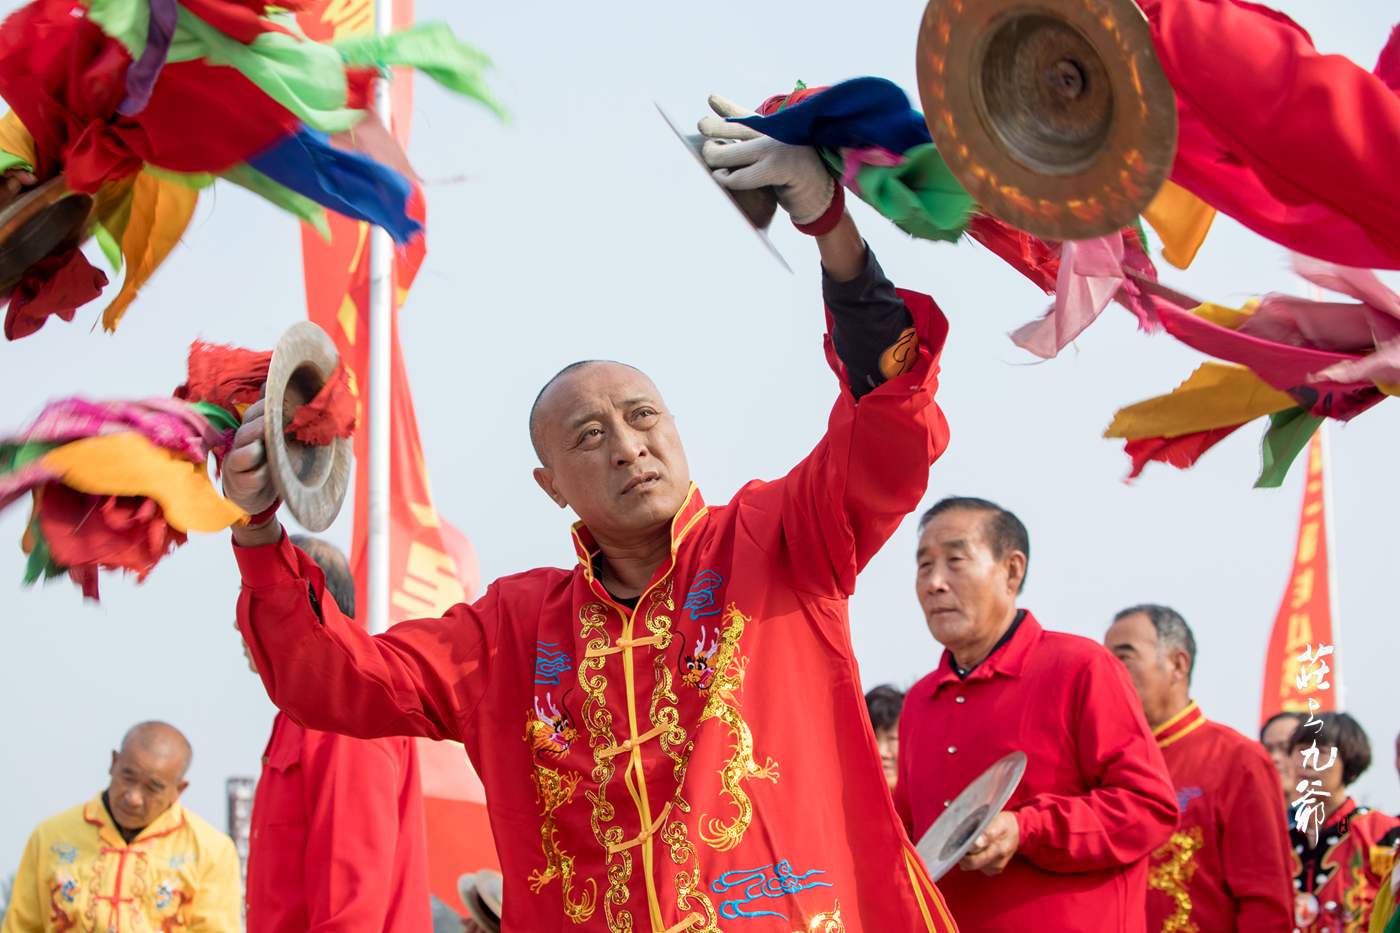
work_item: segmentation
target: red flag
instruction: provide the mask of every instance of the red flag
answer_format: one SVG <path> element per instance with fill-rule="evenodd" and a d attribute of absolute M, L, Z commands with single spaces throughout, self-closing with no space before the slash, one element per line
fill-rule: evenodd
<path fill-rule="evenodd" d="M 470 541 L 436 513 L 399 340 L 398 311 L 426 254 L 425 239 L 419 238 L 395 256 L 391 356 L 390 625 L 411 618 L 439 616 L 455 603 L 473 601 L 479 587 L 479 570 Z M 329 212 L 330 242 L 304 223 L 302 234 L 308 317 L 332 335 L 359 406 L 359 426 L 352 443 L 357 464 L 350 566 L 355 575 L 357 605 L 368 606 L 368 453 L 369 329 L 369 225 Z M 499 868 L 479 781 L 460 745 L 419 740 L 425 805 L 430 889 L 437 898 L 465 916 L 456 885 L 458 875 L 486 868 Z M 373 32 L 373 0 L 319 0 L 296 19 L 309 38 L 325 41 Z M 395 68 L 392 99 L 392 130 L 400 146 L 406 147 L 413 103 L 412 70 Z M 395 0 L 395 28 L 413 24 L 413 0 Z M 407 212 L 426 227 L 426 203 L 417 184 Z"/>
<path fill-rule="evenodd" d="M 1308 471 L 1293 570 L 1277 614 L 1266 657 L 1260 724 L 1281 711 L 1308 712 L 1310 699 L 1318 704 L 1317 709 L 1328 711 L 1339 709 L 1337 677 L 1333 676 L 1327 689 L 1320 688 L 1321 677 L 1309 681 L 1304 690 L 1298 687 L 1298 677 L 1302 664 L 1298 657 L 1312 646 L 1315 652 L 1320 645 L 1331 645 L 1335 648 L 1334 659 L 1341 653 L 1334 641 L 1330 580 L 1322 431 L 1312 437 L 1309 450 Z"/>

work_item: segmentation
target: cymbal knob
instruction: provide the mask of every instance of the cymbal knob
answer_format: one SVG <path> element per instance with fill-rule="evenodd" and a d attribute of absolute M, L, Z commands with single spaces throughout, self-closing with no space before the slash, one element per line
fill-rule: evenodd
<path fill-rule="evenodd" d="M 930 0 L 920 32 L 917 60 L 921 100 L 931 135 L 952 172 L 987 213 L 1046 240 L 1080 240 L 1106 235 L 1132 223 L 1169 175 L 1176 147 L 1175 97 L 1152 48 L 1147 21 L 1131 0 L 1002 0 Z"/>

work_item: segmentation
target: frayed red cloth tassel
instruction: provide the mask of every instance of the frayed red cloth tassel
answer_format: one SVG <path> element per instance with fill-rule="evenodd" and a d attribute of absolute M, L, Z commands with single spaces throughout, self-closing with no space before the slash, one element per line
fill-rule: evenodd
<path fill-rule="evenodd" d="M 196 340 L 190 347 L 187 382 L 175 390 L 174 397 L 192 402 L 201 401 L 212 403 L 241 418 L 240 406 L 247 406 L 258 400 L 267 377 L 272 355 L 271 351 L 257 352 L 233 346 L 211 344 Z"/>
<path fill-rule="evenodd" d="M 109 281 L 105 273 L 90 264 L 80 249 L 74 248 L 62 254 L 44 258 L 29 268 L 11 296 L 4 324 L 4 335 L 10 341 L 30 335 L 43 327 L 49 315 L 56 315 L 66 322 L 71 321 L 77 308 L 99 296 Z"/>
<path fill-rule="evenodd" d="M 336 437 L 351 438 L 357 425 L 357 401 L 350 389 L 348 375 L 343 364 L 339 363 L 332 376 L 311 401 L 298 409 L 287 432 L 302 442 L 322 446 L 331 444 Z"/>
<path fill-rule="evenodd" d="M 84 494 L 59 483 L 45 485 L 38 507 L 40 528 L 54 563 L 66 569 L 88 598 L 97 599 L 97 569 L 120 570 L 136 574 L 138 583 L 143 582 L 158 562 L 186 541 L 186 535 L 170 527 L 164 519 L 162 510 L 154 500 L 142 497 L 117 497 Z"/>

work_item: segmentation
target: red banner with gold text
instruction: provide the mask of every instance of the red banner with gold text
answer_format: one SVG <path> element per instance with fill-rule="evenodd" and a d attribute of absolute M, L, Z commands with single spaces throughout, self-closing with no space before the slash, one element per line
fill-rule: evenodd
<path fill-rule="evenodd" d="M 1319 689 L 1319 677 L 1309 682 L 1305 689 L 1299 689 L 1297 679 L 1300 668 L 1299 656 L 1311 646 L 1334 645 L 1329 572 L 1329 553 L 1321 432 L 1313 436 L 1309 447 L 1307 476 L 1293 569 L 1276 617 L 1266 657 L 1260 724 L 1281 711 L 1308 712 L 1310 699 L 1318 704 L 1317 709 L 1330 711 L 1338 708 L 1335 685 L 1327 689 Z"/>
<path fill-rule="evenodd" d="M 391 363 L 390 625 L 411 618 L 439 616 L 455 603 L 473 601 L 479 588 L 479 567 L 469 539 L 436 513 L 399 338 L 399 310 L 427 252 L 424 237 L 395 254 Z M 331 335 L 349 374 L 350 385 L 360 403 L 359 422 L 353 441 L 356 470 L 352 540 L 349 561 L 355 576 L 357 605 L 368 606 L 368 422 L 366 401 L 369 389 L 369 225 L 329 212 L 330 241 L 303 222 L 302 237 L 308 318 Z M 457 894 L 457 879 L 463 873 L 499 867 L 479 782 L 460 744 L 418 740 L 427 828 L 429 883 L 433 894 L 462 915 L 467 913 Z M 296 17 L 307 37 L 326 41 L 373 33 L 373 0 L 321 0 Z M 406 150 L 413 104 L 412 70 L 394 69 L 391 130 Z M 395 0 L 394 23 L 398 29 L 413 23 L 413 0 Z M 416 183 L 408 212 L 426 226 L 426 201 Z"/>

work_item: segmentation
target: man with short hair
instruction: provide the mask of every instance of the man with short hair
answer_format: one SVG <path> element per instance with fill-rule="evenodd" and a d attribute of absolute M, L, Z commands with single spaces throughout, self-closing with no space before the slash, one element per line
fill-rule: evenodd
<path fill-rule="evenodd" d="M 304 728 L 279 710 L 264 755 L 252 813 L 246 904 L 247 933 L 425 933 L 432 925 L 421 781 L 415 740 L 398 736 L 365 740 Z M 323 573 L 325 599 L 333 601 L 343 618 L 355 620 L 355 583 L 346 559 L 333 545 L 305 534 L 290 539 Z M 251 670 L 258 671 L 245 642 Z"/>
<path fill-rule="evenodd" d="M 142 722 L 129 730 L 112 756 L 109 787 L 90 801 L 41 822 L 31 836 L 17 873 L 0 933 L 66 933 L 70 931 L 157 931 L 169 933 L 239 933 L 239 862 L 233 842 L 177 802 L 184 789 L 192 750 L 182 733 L 164 722 Z"/>
<path fill-rule="evenodd" d="M 232 530 L 243 582 L 239 622 L 273 702 L 305 726 L 363 737 L 414 735 L 461 740 L 483 782 L 503 870 L 508 925 L 517 930 L 605 929 L 657 933 L 746 929 L 752 933 L 820 929 L 953 931 L 954 924 L 902 830 L 886 792 L 850 640 L 847 605 L 858 574 L 923 496 L 930 466 L 947 445 L 947 425 L 933 398 L 946 322 L 929 297 L 893 289 L 837 199 L 839 190 L 815 150 L 764 140 L 762 177 L 795 222 L 817 239 L 831 330 L 825 347 L 840 386 L 825 437 L 783 479 L 746 484 L 726 506 L 708 507 L 693 484 L 673 415 L 649 377 L 630 366 L 597 360 L 567 367 L 543 388 L 530 415 L 530 433 L 541 459 L 534 478 L 551 501 L 578 514 L 572 536 L 578 562 L 571 570 L 543 568 L 497 580 L 474 605 L 456 605 L 441 618 L 402 622 L 374 638 L 345 620 L 323 593 L 320 573 L 286 538 L 269 508 L 275 498 L 259 444 L 263 410 L 250 406 L 224 469 L 225 491 L 256 520 Z M 751 174 L 728 157 L 725 178 L 739 185 Z"/>
<path fill-rule="evenodd" d="M 1289 893 L 1288 832 L 1273 764 L 1257 743 L 1229 728 L 1206 719 L 1189 693 L 1197 648 L 1192 631 L 1182 617 L 1169 607 L 1145 603 L 1119 611 L 1105 637 L 1105 645 L 1127 669 L 1175 784 L 1180 823 L 1167 842 L 1152 854 L 1147 896 L 1148 933 L 1172 933 L 1193 928 L 1214 933 L 1286 933 L 1294 927 Z"/>
<path fill-rule="evenodd" d="M 1014 514 L 984 499 L 953 497 L 938 502 L 921 518 L 915 587 L 931 633 L 945 648 L 939 667 L 909 690 L 901 713 L 899 775 L 895 804 L 915 840 L 920 838 L 964 788 L 1005 755 L 1020 750 L 1029 757 L 1024 777 L 1005 807 L 955 869 L 938 882 L 961 928 L 980 933 L 1072 930 L 1081 933 L 1144 933 L 1148 855 L 1170 837 L 1178 811 L 1165 766 L 1124 670 L 1102 646 L 1078 636 L 1046 631 L 1015 601 L 1025 582 L 1030 544 L 1024 527 Z"/>
<path fill-rule="evenodd" d="M 898 771 L 898 732 L 899 718 L 905 695 L 891 685 L 885 684 L 873 688 L 865 695 L 865 699 L 886 779 L 889 788 L 892 793 L 897 783 Z"/>

